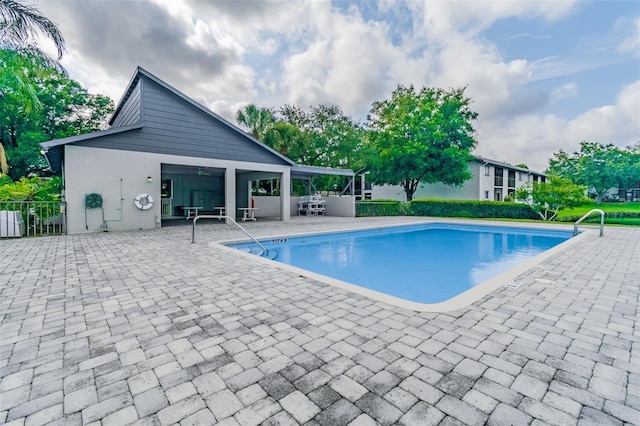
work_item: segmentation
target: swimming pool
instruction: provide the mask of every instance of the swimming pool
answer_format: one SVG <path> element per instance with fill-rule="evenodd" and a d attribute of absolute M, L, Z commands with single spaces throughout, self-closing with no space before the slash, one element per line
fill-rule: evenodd
<path fill-rule="evenodd" d="M 482 226 L 435 223 L 403 226 L 288 238 L 275 238 L 260 241 L 274 260 L 295 267 L 379 293 L 417 304 L 441 304 L 514 267 L 530 260 L 570 239 L 573 234 L 569 231 L 563 231 L 514 227 Z M 245 251 L 262 252 L 253 241 L 229 246 Z"/>

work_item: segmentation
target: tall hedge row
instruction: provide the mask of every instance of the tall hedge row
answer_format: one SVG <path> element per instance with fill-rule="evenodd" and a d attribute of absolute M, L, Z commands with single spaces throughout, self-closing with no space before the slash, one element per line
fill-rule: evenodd
<path fill-rule="evenodd" d="M 398 216 L 405 215 L 403 202 L 395 200 L 378 200 L 374 201 L 356 202 L 356 217 L 381 216 Z"/>
<path fill-rule="evenodd" d="M 390 201 L 356 202 L 356 216 L 397 216 L 401 215 L 418 216 L 485 218 L 537 219 L 540 217 L 527 205 L 514 203 L 487 201 L 453 200 L 436 199 L 418 199 L 410 202 Z"/>
<path fill-rule="evenodd" d="M 524 219 L 538 219 L 539 217 L 528 205 L 504 202 L 484 201 L 458 200 L 418 199 L 409 203 L 407 210 L 407 215 L 422 216 L 457 217 L 482 218 L 501 218 Z"/>

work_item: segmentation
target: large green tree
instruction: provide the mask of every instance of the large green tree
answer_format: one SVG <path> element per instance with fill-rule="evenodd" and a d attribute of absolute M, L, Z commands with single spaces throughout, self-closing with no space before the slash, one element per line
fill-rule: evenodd
<path fill-rule="evenodd" d="M 424 88 L 417 90 L 412 86 L 407 87 L 399 86 L 392 94 L 390 99 L 373 103 L 369 118 L 370 136 L 369 155 L 371 175 L 373 183 L 382 184 L 401 185 L 406 193 L 407 201 L 411 201 L 420 183 L 442 183 L 453 186 L 459 186 L 472 177 L 467 168 L 467 163 L 476 144 L 472 122 L 479 115 L 470 108 L 471 100 L 464 95 L 464 88 L 446 90 L 430 88 Z"/>
<path fill-rule="evenodd" d="M 360 167 L 363 162 L 362 151 L 364 132 L 362 126 L 345 114 L 337 105 L 320 105 L 312 107 L 307 111 L 295 105 L 285 105 L 279 111 L 281 121 L 300 130 L 300 135 L 290 138 L 287 148 L 288 156 L 297 163 L 316 166 L 347 168 L 355 169 Z"/>
<path fill-rule="evenodd" d="M 255 139 L 261 140 L 268 128 L 274 124 L 275 120 L 273 111 L 269 108 L 259 108 L 254 104 L 248 104 L 242 109 L 237 111 L 236 120 L 240 126 L 244 127 L 250 135 L 251 134 Z"/>
<path fill-rule="evenodd" d="M 113 102 L 106 96 L 90 94 L 79 83 L 70 79 L 56 68 L 50 68 L 47 62 L 31 52 L 20 52 L 8 50 L 0 50 L 0 65 L 11 71 L 0 74 L 0 80 L 3 84 L 0 88 L 0 142 L 4 147 L 10 168 L 8 174 L 14 181 L 24 176 L 46 174 L 47 165 L 40 153 L 39 142 L 105 129 L 108 115 L 113 111 Z M 25 82 L 30 92 L 31 100 L 25 99 L 25 90 L 20 83 Z"/>
<path fill-rule="evenodd" d="M 264 143 L 282 154 L 292 159 L 296 159 L 303 158 L 308 150 L 306 142 L 307 138 L 305 138 L 302 132 L 294 125 L 280 121 L 271 126 L 265 133 L 263 141 Z"/>
<path fill-rule="evenodd" d="M 570 154 L 562 150 L 554 154 L 547 172 L 570 179 L 575 183 L 586 186 L 595 197 L 596 203 L 600 204 L 607 191 L 612 188 L 624 188 L 640 181 L 640 166 L 638 166 L 640 156 L 636 148 L 626 149 L 621 149 L 611 144 L 604 144 L 592 142 L 581 142 L 580 150 Z"/>
<path fill-rule="evenodd" d="M 635 144 L 628 147 L 622 152 L 624 152 L 625 165 L 622 171 L 619 188 L 631 188 L 640 186 L 640 141 Z"/>

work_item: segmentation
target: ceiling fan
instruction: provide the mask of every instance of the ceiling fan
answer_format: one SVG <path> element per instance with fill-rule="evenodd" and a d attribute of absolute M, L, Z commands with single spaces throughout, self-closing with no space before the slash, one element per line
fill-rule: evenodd
<path fill-rule="evenodd" d="M 196 173 L 199 176 L 210 176 L 211 174 L 211 173 L 204 171 L 200 168 L 199 167 Z"/>

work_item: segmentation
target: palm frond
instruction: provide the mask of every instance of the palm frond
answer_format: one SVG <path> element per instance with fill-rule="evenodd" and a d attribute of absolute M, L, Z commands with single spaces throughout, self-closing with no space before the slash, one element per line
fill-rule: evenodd
<path fill-rule="evenodd" d="M 0 41 L 23 46 L 30 45 L 29 40 L 33 38 L 40 32 L 45 35 L 53 41 L 56 47 L 59 59 L 61 58 L 66 48 L 66 43 L 62 34 L 55 23 L 40 14 L 38 10 L 31 6 L 24 5 L 14 0 L 0 0 Z"/>

